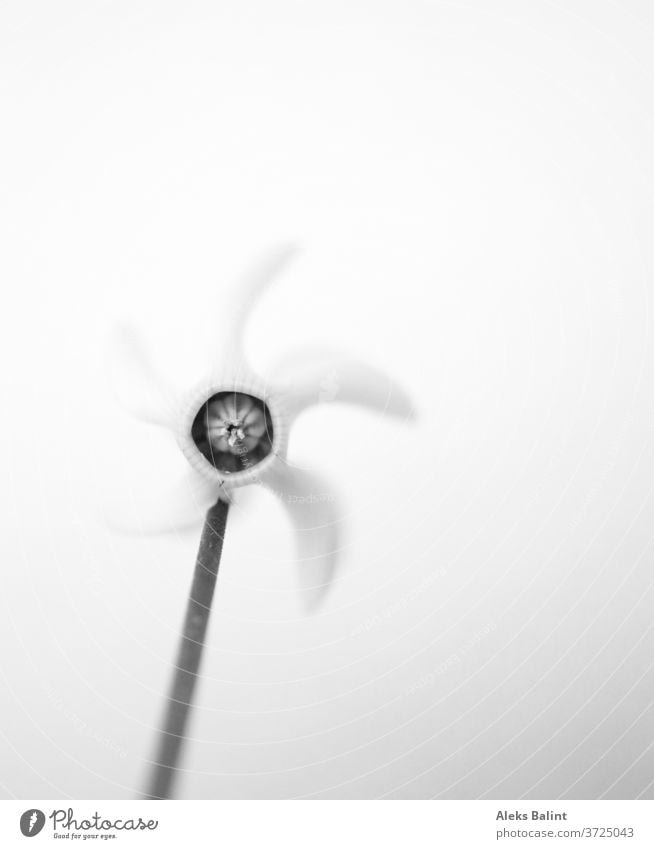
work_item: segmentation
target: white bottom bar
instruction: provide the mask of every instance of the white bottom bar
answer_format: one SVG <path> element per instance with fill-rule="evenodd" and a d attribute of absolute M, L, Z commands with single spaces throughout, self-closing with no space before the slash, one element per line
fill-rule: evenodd
<path fill-rule="evenodd" d="M 647 801 L 294 801 L 72 801 L 0 801 L 0 847 L 26 847 L 25 839 L 35 837 L 35 847 L 43 844 L 112 846 L 131 845 L 174 847 L 258 847 L 288 849 L 337 849 L 362 846 L 377 849 L 408 847 L 415 849 L 542 846 L 549 847 L 595 846 L 651 849 L 654 845 L 654 803 Z"/>

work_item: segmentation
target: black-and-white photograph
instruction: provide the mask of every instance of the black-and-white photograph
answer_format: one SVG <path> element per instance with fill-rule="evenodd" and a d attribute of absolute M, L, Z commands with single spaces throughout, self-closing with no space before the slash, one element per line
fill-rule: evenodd
<path fill-rule="evenodd" d="M 161 815 L 186 801 L 466 801 L 467 820 L 483 809 L 489 846 L 514 811 L 573 822 L 572 802 L 649 802 L 654 798 L 654 239 L 654 6 L 640 0 L 355 0 L 308 3 L 297 0 L 5 0 L 0 7 L 2 421 L 0 651 L 0 791 L 13 839 L 109 835 L 124 810 L 160 823 L 149 844 L 164 839 Z M 575 817 L 579 826 L 633 827 L 619 807 L 609 822 Z M 430 845 L 459 845 L 433 834 Z"/>

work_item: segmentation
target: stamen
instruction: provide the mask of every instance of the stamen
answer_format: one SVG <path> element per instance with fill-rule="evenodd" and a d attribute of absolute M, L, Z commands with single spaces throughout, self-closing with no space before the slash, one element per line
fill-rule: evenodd
<path fill-rule="evenodd" d="M 245 439 L 245 435 L 243 426 L 241 422 L 231 422 L 227 424 L 228 442 L 232 448 Z"/>

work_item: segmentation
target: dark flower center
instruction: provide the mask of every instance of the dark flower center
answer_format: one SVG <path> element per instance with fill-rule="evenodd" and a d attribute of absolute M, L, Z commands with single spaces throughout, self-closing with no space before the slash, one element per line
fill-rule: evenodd
<path fill-rule="evenodd" d="M 192 425 L 191 434 L 196 445 L 205 458 L 221 473 L 229 474 L 247 470 L 261 461 L 272 452 L 273 435 L 272 418 L 266 404 L 260 399 L 247 394 L 232 391 L 218 393 L 210 397 L 199 410 Z"/>

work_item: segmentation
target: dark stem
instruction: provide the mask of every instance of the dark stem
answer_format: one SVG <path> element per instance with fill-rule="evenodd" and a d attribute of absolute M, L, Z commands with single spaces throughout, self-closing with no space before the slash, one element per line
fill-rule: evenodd
<path fill-rule="evenodd" d="M 184 741 L 201 659 L 222 550 L 229 504 L 220 500 L 207 512 L 200 542 L 193 579 L 190 591 L 180 645 L 157 752 L 145 799 L 170 799 Z"/>

